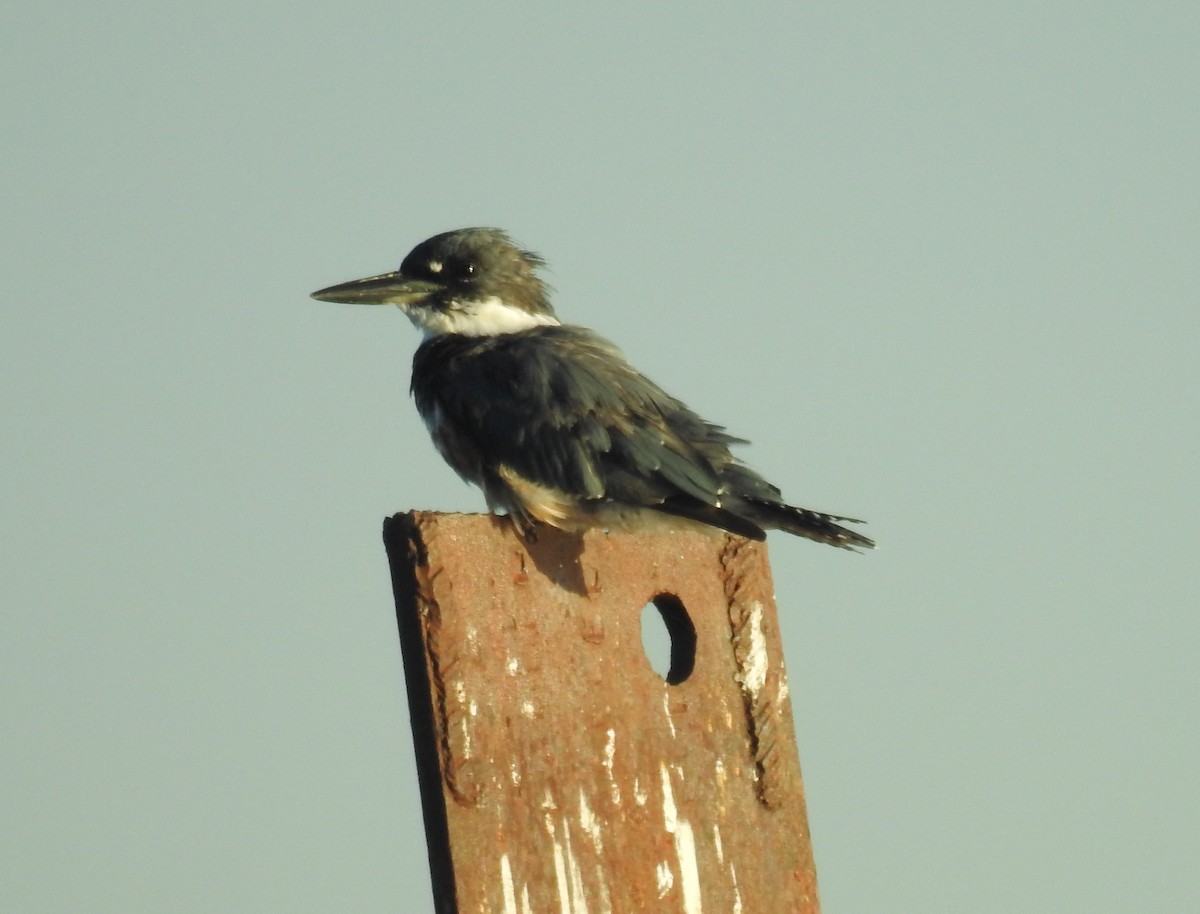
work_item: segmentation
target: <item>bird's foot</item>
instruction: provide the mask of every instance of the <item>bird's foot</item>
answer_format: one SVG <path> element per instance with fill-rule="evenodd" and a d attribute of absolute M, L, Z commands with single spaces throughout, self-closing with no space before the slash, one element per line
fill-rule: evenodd
<path fill-rule="evenodd" d="M 538 543 L 537 522 L 525 516 L 513 515 L 511 519 L 514 527 L 519 537 L 528 545 L 532 545 Z"/>

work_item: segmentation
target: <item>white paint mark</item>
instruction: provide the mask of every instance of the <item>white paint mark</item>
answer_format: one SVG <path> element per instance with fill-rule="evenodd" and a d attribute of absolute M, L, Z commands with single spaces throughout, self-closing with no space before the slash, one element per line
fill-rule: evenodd
<path fill-rule="evenodd" d="M 536 709 L 534 703 L 529 700 L 522 701 L 521 712 L 524 717 L 531 719 L 534 717 Z"/>
<path fill-rule="evenodd" d="M 648 800 L 648 792 L 641 787 L 638 778 L 634 777 L 633 790 L 635 802 L 639 806 L 645 806 Z"/>
<path fill-rule="evenodd" d="M 779 678 L 778 698 L 780 702 L 785 701 L 790 695 L 790 687 L 786 676 L 787 675 L 781 672 Z"/>
<path fill-rule="evenodd" d="M 579 794 L 580 808 L 579 817 L 581 826 L 590 839 L 597 854 L 603 854 L 603 840 L 601 824 L 591 810 L 584 793 L 581 788 Z"/>
<path fill-rule="evenodd" d="M 517 675 L 521 668 L 521 664 L 519 658 L 510 656 L 507 660 L 506 665 L 506 670 L 508 674 L 513 676 Z"/>
<path fill-rule="evenodd" d="M 523 884 L 522 890 L 521 907 L 522 914 L 532 914 L 531 904 L 530 904 L 528 884 Z"/>
<path fill-rule="evenodd" d="M 603 764 L 607 772 L 610 785 L 610 794 L 613 805 L 619 806 L 621 802 L 621 795 L 620 788 L 614 777 L 614 767 L 616 736 L 616 729 L 609 728 L 606 732 L 606 743 L 604 749 L 604 757 Z"/>
<path fill-rule="evenodd" d="M 566 868 L 562 846 L 555 840 L 553 844 L 554 865 L 560 905 L 560 914 L 572 914 L 569 885 L 567 881 Z"/>
<path fill-rule="evenodd" d="M 477 716 L 478 712 L 478 704 L 476 700 L 472 699 L 468 704 L 468 712 L 471 717 Z"/>
<path fill-rule="evenodd" d="M 660 765 L 663 794 L 663 804 L 664 822 L 666 830 L 673 835 L 676 853 L 680 868 L 680 876 L 685 914 L 702 914 L 699 871 L 693 831 L 689 821 L 679 818 L 672 791 L 670 773 L 664 763 Z"/>
<path fill-rule="evenodd" d="M 504 914 L 517 914 L 516 899 L 510 864 L 507 854 L 502 854 L 500 861 L 502 892 L 504 900 Z"/>
<path fill-rule="evenodd" d="M 701 914 L 702 909 L 698 863 L 692 827 L 687 821 L 680 821 L 675 836 L 676 849 L 681 868 L 681 877 L 684 900 L 684 911 L 688 914 Z"/>
<path fill-rule="evenodd" d="M 714 767 L 715 780 L 719 789 L 724 790 L 727 779 L 727 774 L 723 759 L 717 757 Z"/>
<path fill-rule="evenodd" d="M 667 862 L 663 861 L 658 864 L 656 868 L 656 876 L 658 892 L 658 896 L 661 898 L 665 897 L 670 891 L 674 883 L 674 877 Z"/>
<path fill-rule="evenodd" d="M 600 893 L 600 902 L 601 914 L 613 914 L 610 894 L 607 886 L 606 875 L 602 866 L 598 863 L 595 868 L 595 881 Z"/>
<path fill-rule="evenodd" d="M 569 869 L 571 896 L 571 914 L 589 914 L 584 889 L 580 865 L 576 856 L 573 851 L 569 823 L 564 820 L 564 831 L 566 852 Z"/>
<path fill-rule="evenodd" d="M 462 733 L 462 753 L 465 760 L 471 758 L 472 743 L 469 716 L 462 716 L 460 720 L 460 729 Z M 469 715 L 472 702 L 468 703 L 466 685 L 462 680 L 456 680 L 453 684 L 454 695 L 459 706 L 467 710 Z"/>
<path fill-rule="evenodd" d="M 735 866 L 731 860 L 729 866 L 731 882 L 734 892 L 734 901 L 731 914 L 742 914 L 743 908 L 740 892 L 738 887 Z"/>
<path fill-rule="evenodd" d="M 676 735 L 676 730 L 671 715 L 669 701 L 669 693 L 665 692 L 663 694 L 663 710 L 673 739 Z"/>
<path fill-rule="evenodd" d="M 510 779 L 514 787 L 519 787 L 522 778 L 515 761 L 510 768 Z"/>
<path fill-rule="evenodd" d="M 769 664 L 766 641 L 762 627 L 763 605 L 756 601 L 751 604 L 749 620 L 749 650 L 748 655 L 739 672 L 739 679 L 746 690 L 750 692 L 753 699 L 757 699 L 759 693 L 765 685 Z"/>
<path fill-rule="evenodd" d="M 715 824 L 713 826 L 713 834 L 714 844 L 718 859 L 719 862 L 723 863 L 724 861 L 723 846 L 719 826 Z"/>
<path fill-rule="evenodd" d="M 573 850 L 569 822 L 564 818 L 562 822 L 562 842 L 557 839 L 558 829 L 552 815 L 548 812 L 544 821 L 546 829 L 551 837 L 553 860 L 561 914 L 589 914 L 580 864 Z M 528 914 L 530 909 L 527 885 L 522 889 L 522 911 Z"/>
<path fill-rule="evenodd" d="M 669 772 L 665 764 L 660 764 L 663 793 L 663 807 L 665 826 L 668 833 L 674 833 L 678 824 L 677 809 L 674 802 Z"/>

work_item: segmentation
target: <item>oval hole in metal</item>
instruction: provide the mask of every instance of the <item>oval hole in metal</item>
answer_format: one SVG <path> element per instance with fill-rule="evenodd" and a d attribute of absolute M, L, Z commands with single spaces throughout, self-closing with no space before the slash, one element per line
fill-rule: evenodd
<path fill-rule="evenodd" d="M 695 627 L 684 606 L 676 595 L 664 593 L 656 596 L 642 609 L 641 628 L 643 649 L 652 667 L 671 685 L 683 683 L 691 674 L 694 668 L 697 638 Z"/>

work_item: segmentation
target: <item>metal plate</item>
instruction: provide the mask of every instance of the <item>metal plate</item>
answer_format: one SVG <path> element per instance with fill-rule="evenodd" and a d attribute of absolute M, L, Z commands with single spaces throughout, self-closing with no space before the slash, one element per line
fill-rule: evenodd
<path fill-rule="evenodd" d="M 602 914 L 657 912 L 818 913 L 814 868 L 766 548 L 736 536 L 691 532 L 568 535 L 540 527 L 537 542 L 525 543 L 503 519 L 416 512 L 390 518 L 383 529 L 393 576 L 437 908 L 440 912 Z M 672 632 L 672 672 L 665 678 L 655 671 L 642 648 L 642 611 L 656 598 Z"/>

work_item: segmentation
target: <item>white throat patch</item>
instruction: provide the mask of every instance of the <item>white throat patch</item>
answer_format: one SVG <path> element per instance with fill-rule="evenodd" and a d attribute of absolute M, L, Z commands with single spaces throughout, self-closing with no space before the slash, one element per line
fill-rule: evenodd
<path fill-rule="evenodd" d="M 551 315 L 531 313 L 508 304 L 499 298 L 492 296 L 482 300 L 458 302 L 452 310 L 437 310 L 416 306 L 409 310 L 400 306 L 418 329 L 422 330 L 427 338 L 444 334 L 457 334 L 467 336 L 491 336 L 528 330 L 538 326 L 557 326 L 560 322 Z"/>

